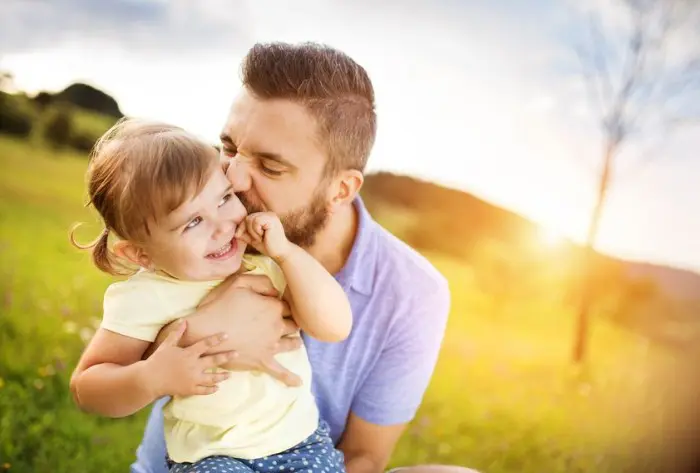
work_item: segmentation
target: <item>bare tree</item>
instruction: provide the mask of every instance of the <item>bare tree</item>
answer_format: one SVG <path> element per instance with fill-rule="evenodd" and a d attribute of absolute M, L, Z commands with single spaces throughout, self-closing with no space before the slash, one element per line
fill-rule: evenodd
<path fill-rule="evenodd" d="M 618 164 L 620 152 L 634 142 L 643 143 L 653 134 L 663 141 L 668 139 L 668 134 L 680 126 L 695 123 L 700 115 L 700 23 L 698 19 L 700 4 L 697 0 L 611 0 L 604 7 L 589 15 L 586 39 L 576 49 L 590 104 L 595 112 L 602 134 L 602 145 L 596 202 L 589 222 L 583 264 L 581 296 L 578 308 L 573 358 L 574 363 L 582 363 L 586 358 L 590 311 L 594 297 L 592 284 L 593 266 L 593 251 L 606 201 L 613 179 L 625 174 Z M 632 168 L 639 168 L 652 154 L 645 156 L 636 146 Z"/>

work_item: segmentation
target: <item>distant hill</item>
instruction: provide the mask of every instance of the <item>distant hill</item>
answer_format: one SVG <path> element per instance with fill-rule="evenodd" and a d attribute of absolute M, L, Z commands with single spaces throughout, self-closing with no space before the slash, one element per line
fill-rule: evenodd
<path fill-rule="evenodd" d="M 469 258 L 471 248 L 475 242 L 486 237 L 497 240 L 507 245 L 519 246 L 530 236 L 537 235 L 541 229 L 539 225 L 513 212 L 491 204 L 471 194 L 414 178 L 385 172 L 367 175 L 362 193 L 367 197 L 368 207 L 377 209 L 383 203 L 395 208 L 405 208 L 416 214 L 416 235 L 412 235 L 410 229 L 404 237 L 409 243 L 419 248 L 423 245 L 460 257 Z M 653 264 L 630 262 L 600 254 L 600 259 L 623 265 L 627 275 L 634 279 L 650 279 L 665 293 L 675 299 L 690 300 L 700 300 L 700 274 L 689 271 Z M 581 248 L 570 242 L 570 250 L 577 251 Z"/>
<path fill-rule="evenodd" d="M 58 103 L 62 102 L 67 103 L 84 110 L 100 114 L 117 119 L 124 117 L 116 100 L 108 94 L 90 85 L 82 83 L 75 83 L 70 85 L 63 90 L 55 94 L 51 94 L 47 92 L 41 92 L 34 98 L 42 107 L 52 103 Z"/>
<path fill-rule="evenodd" d="M 661 289 L 666 293 L 678 299 L 689 300 L 700 300 L 700 274 L 690 271 L 664 266 L 646 263 L 627 262 L 628 274 L 633 277 L 648 278 L 654 280 Z"/>

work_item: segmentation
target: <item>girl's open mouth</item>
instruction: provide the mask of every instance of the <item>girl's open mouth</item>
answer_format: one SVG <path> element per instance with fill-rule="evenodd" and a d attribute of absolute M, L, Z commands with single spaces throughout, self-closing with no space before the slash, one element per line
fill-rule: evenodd
<path fill-rule="evenodd" d="M 219 260 L 223 260 L 228 258 L 232 256 L 236 253 L 238 246 L 237 240 L 234 238 L 223 246 L 214 252 L 211 253 L 206 256 L 207 259 Z"/>

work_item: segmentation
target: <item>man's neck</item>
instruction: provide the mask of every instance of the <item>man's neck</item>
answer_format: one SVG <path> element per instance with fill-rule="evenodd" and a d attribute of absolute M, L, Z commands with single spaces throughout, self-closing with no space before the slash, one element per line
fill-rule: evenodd
<path fill-rule="evenodd" d="M 332 274 L 338 273 L 344 266 L 349 256 L 353 246 L 357 232 L 359 219 L 358 212 L 354 205 L 350 204 L 342 207 L 332 214 L 326 226 L 317 234 L 315 244 L 306 250 L 315 258 Z"/>

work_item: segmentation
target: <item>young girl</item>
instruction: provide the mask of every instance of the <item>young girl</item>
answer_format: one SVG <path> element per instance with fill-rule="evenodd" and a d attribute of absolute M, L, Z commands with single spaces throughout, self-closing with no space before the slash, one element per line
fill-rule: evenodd
<path fill-rule="evenodd" d="M 304 347 L 276 358 L 303 379 L 300 387 L 290 387 L 263 373 L 218 370 L 230 358 L 223 354 L 204 356 L 218 341 L 210 338 L 184 349 L 176 345 L 185 328 L 184 321 L 146 361 L 141 358 L 164 326 L 193 312 L 209 291 L 229 275 L 242 271 L 266 275 L 290 306 L 296 323 L 310 336 L 330 342 L 346 339 L 351 327 L 350 305 L 340 285 L 313 257 L 286 239 L 280 219 L 271 213 L 247 214 L 222 170 L 215 149 L 175 126 L 136 120 L 122 120 L 97 143 L 88 170 L 89 199 L 105 223 L 102 235 L 91 246 L 95 266 L 111 274 L 123 274 L 133 267 L 130 279 L 112 284 L 105 292 L 103 322 L 82 356 L 70 384 L 77 404 L 87 410 L 114 417 L 130 415 L 164 395 L 174 396 L 164 409 L 166 442 L 170 472 L 218 471 L 295 472 L 305 471 L 323 473 L 344 471 L 342 454 L 334 448 L 327 425 L 321 421 L 311 390 L 311 369 Z M 263 255 L 243 254 L 248 243 Z"/>

